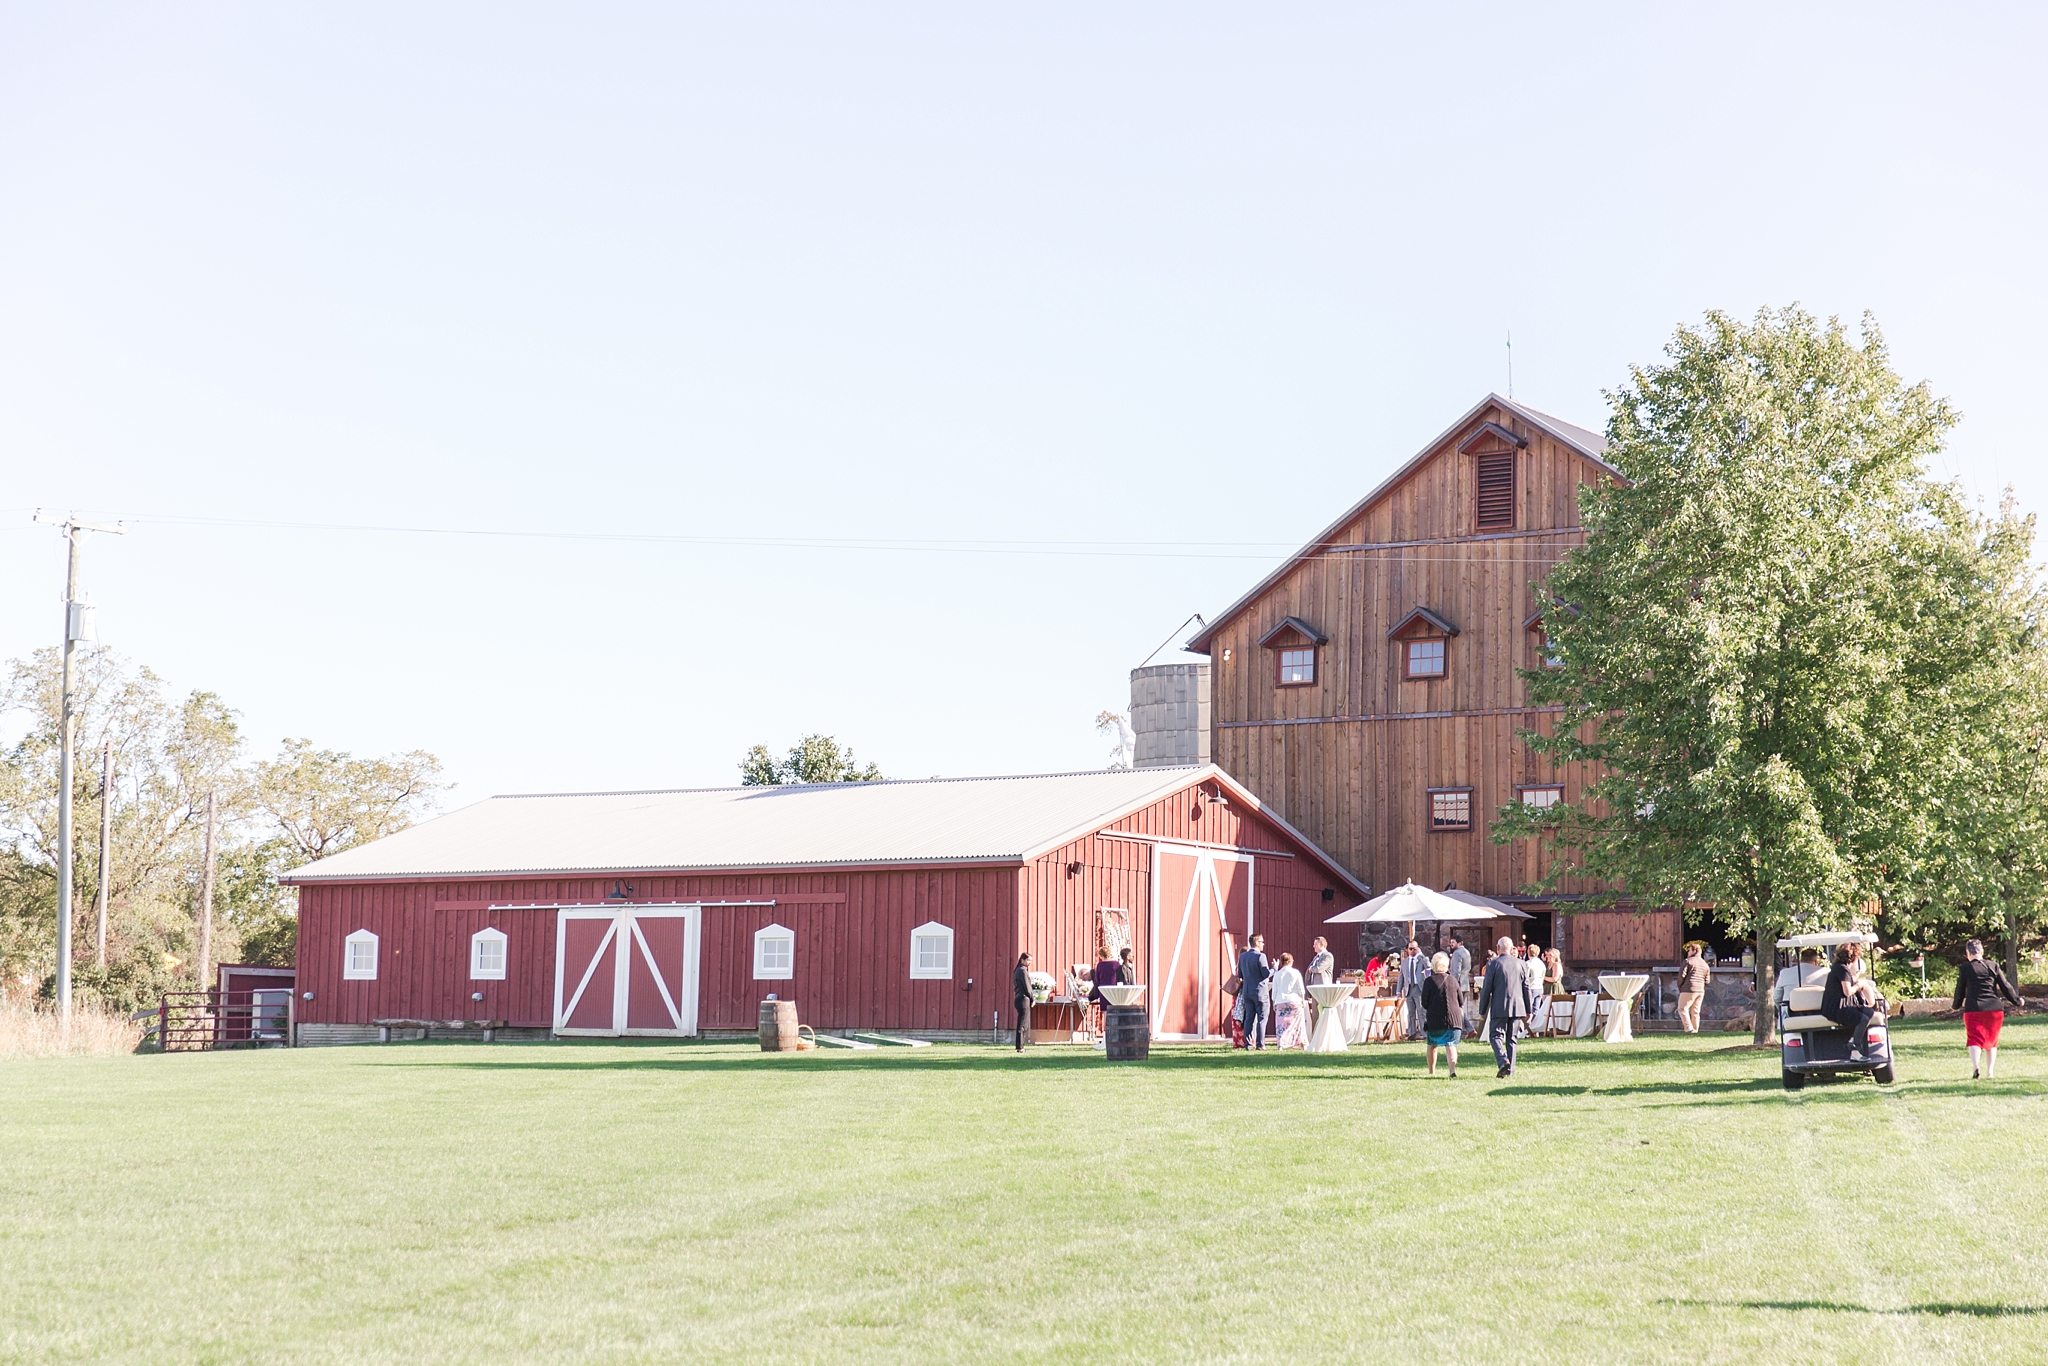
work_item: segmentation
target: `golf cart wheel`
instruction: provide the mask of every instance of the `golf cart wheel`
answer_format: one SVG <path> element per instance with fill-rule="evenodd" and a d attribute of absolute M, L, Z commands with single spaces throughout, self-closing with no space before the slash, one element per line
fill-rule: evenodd
<path fill-rule="evenodd" d="M 1788 1069 L 1783 1069 L 1782 1074 L 1783 1084 L 1785 1091 L 1797 1091 L 1803 1089 L 1806 1081 L 1804 1074 Z"/>
<path fill-rule="evenodd" d="M 1872 1068 L 1872 1077 L 1877 1084 L 1884 1085 L 1891 1085 L 1894 1081 L 1894 1069 L 1889 1063 Z"/>

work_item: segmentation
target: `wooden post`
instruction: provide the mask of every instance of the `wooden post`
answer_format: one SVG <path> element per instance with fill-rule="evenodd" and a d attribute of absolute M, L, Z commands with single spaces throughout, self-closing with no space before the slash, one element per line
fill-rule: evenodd
<path fill-rule="evenodd" d="M 210 789 L 206 801 L 206 821 L 204 838 L 200 917 L 196 970 L 196 983 L 200 990 L 207 991 L 213 921 L 213 902 L 215 875 L 215 848 L 217 824 L 217 792 Z"/>
<path fill-rule="evenodd" d="M 109 888 L 113 761 L 111 735 L 103 740 L 99 850 L 99 872 L 96 902 L 96 968 L 104 973 L 107 965 L 108 906 Z"/>

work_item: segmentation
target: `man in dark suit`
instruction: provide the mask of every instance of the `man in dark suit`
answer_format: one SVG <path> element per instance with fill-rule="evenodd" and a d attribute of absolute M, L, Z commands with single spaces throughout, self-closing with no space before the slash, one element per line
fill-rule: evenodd
<path fill-rule="evenodd" d="M 1515 1025 L 1531 1015 L 1532 1004 L 1526 979 L 1510 938 L 1504 937 L 1498 943 L 1499 954 L 1486 966 L 1478 1009 L 1488 1022 L 1488 1039 L 1497 1062 L 1497 1079 L 1513 1075 L 1516 1058 Z"/>
<path fill-rule="evenodd" d="M 1267 981 L 1271 973 L 1269 961 L 1263 951 L 1263 935 L 1253 935 L 1237 961 L 1237 974 L 1241 980 L 1238 998 L 1241 1018 L 1244 1025 L 1247 1048 L 1263 1050 Z"/>

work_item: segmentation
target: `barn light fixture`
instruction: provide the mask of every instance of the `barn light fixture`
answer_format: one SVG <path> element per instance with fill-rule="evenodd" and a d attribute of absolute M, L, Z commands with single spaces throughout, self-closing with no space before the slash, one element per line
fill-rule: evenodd
<path fill-rule="evenodd" d="M 1335 900 L 1335 894 L 1334 889 L 1326 887 L 1321 890 L 1321 899 L 1325 902 L 1329 902 Z"/>
<path fill-rule="evenodd" d="M 607 900 L 625 900 L 631 897 L 634 890 L 632 886 L 621 881 L 615 881 L 614 889 L 607 896 Z"/>
<path fill-rule="evenodd" d="M 303 993 L 302 999 L 307 1002 L 312 1002 L 314 999 L 314 992 L 308 991 Z"/>
<path fill-rule="evenodd" d="M 479 1003 L 483 1001 L 484 997 L 482 992 L 472 992 L 471 1001 Z"/>
<path fill-rule="evenodd" d="M 1082 870 L 1083 864 L 1078 861 L 1067 863 L 1066 870 L 1069 877 L 1077 876 Z"/>

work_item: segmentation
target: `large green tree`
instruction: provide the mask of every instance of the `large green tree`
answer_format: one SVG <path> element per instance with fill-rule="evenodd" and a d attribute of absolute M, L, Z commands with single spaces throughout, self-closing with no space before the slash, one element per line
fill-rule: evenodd
<path fill-rule="evenodd" d="M 1952 527 L 1956 571 L 1944 576 L 1951 596 L 1928 603 L 1928 619 L 1944 638 L 1943 647 L 1972 667 L 1940 679 L 1939 705 L 1926 708 L 1926 725 L 1947 727 L 1939 742 L 1948 764 L 1929 805 L 1928 834 L 1917 861 L 1902 860 L 1885 893 L 1886 930 L 1908 942 L 1957 954 L 1962 941 L 1973 936 L 2002 944 L 2008 971 L 2016 975 L 2022 944 L 2048 917 L 2048 629 L 2048 598 L 2033 560 L 2034 519 L 2018 515 L 2009 496 L 1993 517 L 1953 509 L 1936 524 Z"/>
<path fill-rule="evenodd" d="M 1866 318 L 1859 340 L 1796 309 L 1762 311 L 1749 323 L 1717 313 L 1675 335 L 1662 365 L 1637 368 L 1614 398 L 1607 456 L 1627 481 L 1584 493 L 1587 541 L 1547 576 L 1545 622 L 1556 666 L 1527 673 L 1531 703 L 1560 709 L 1548 734 L 1530 736 L 1532 748 L 1600 775 L 1572 805 L 1503 808 L 1495 836 L 1545 835 L 1561 853 L 1548 881 L 1575 872 L 1611 886 L 1608 901 L 1712 907 L 1757 944 L 1759 1003 L 1768 998 L 1774 937 L 1791 927 L 1841 923 L 1893 884 L 1926 875 L 1963 722 L 1952 694 L 1976 663 L 1958 645 L 1971 631 L 1952 611 L 1986 570 L 1952 493 L 1927 483 L 1923 466 L 1957 418 L 1946 403 L 1895 375 L 1876 325 Z M 1758 1010 L 1756 1040 L 1771 1038 L 1770 1011 Z"/>

